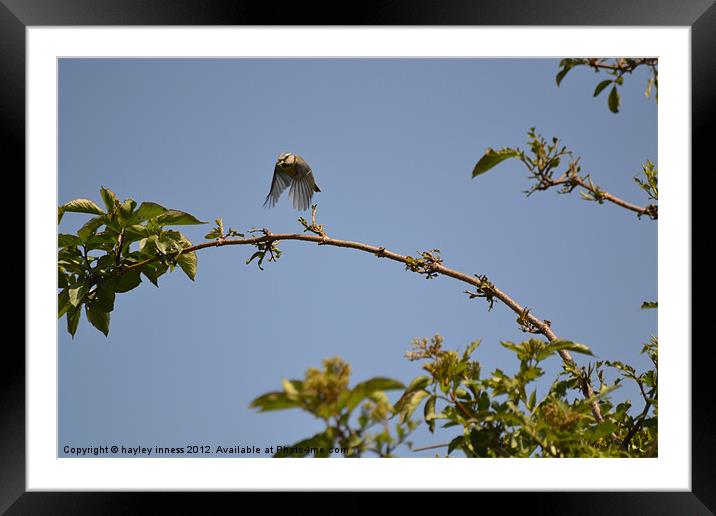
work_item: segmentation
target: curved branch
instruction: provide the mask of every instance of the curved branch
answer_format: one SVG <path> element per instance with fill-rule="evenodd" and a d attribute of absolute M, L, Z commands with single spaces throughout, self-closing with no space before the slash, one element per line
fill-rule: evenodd
<path fill-rule="evenodd" d="M 208 248 L 235 245 L 251 245 L 284 241 L 301 241 L 344 248 L 355 249 L 397 262 L 408 264 L 410 257 L 399 254 L 381 247 L 352 241 L 335 239 L 327 236 L 324 232 L 322 235 L 298 234 L 273 234 L 267 230 L 263 230 L 265 234 L 259 237 L 235 239 L 220 239 L 215 242 L 207 242 L 186 248 L 182 253 L 189 253 Z M 535 332 L 543 335 L 550 341 L 559 339 L 548 323 L 535 316 L 504 292 L 491 284 L 491 294 L 505 304 L 514 312 L 535 328 Z M 478 288 L 483 287 L 483 280 L 478 277 L 469 275 L 447 267 L 437 262 L 430 263 L 431 272 L 441 274 L 458 280 Z M 582 378 L 581 389 L 584 397 L 588 399 L 593 397 L 594 391 L 588 378 Z M 123 268 L 123 273 L 138 269 L 150 263 L 158 261 L 158 256 Z M 564 362 L 574 367 L 576 363 L 567 350 L 559 350 L 559 354 Z M 603 419 L 597 401 L 592 401 L 591 408 L 596 420 L 601 423 Z"/>

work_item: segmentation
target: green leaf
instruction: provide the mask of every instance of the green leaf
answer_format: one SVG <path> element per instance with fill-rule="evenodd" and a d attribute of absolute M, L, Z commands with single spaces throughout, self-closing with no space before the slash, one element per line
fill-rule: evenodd
<path fill-rule="evenodd" d="M 114 192 L 104 187 L 102 187 L 100 191 L 101 196 L 105 205 L 107 212 L 111 213 L 114 211 L 116 198 Z"/>
<path fill-rule="evenodd" d="M 612 80 L 608 79 L 599 83 L 596 87 L 594 91 L 593 97 L 597 97 L 608 85 L 612 83 Z"/>
<path fill-rule="evenodd" d="M 641 308 L 642 310 L 649 309 L 657 309 L 658 307 L 658 302 L 654 301 L 646 301 L 642 303 Z"/>
<path fill-rule="evenodd" d="M 519 156 L 519 152 L 516 149 L 506 148 L 496 151 L 490 148 L 488 148 L 483 156 L 474 167 L 472 174 L 473 178 L 486 172 L 500 163 L 505 160 Z"/>
<path fill-rule="evenodd" d="M 63 248 L 73 246 L 82 245 L 82 242 L 79 237 L 69 234 L 58 234 L 58 247 Z"/>
<path fill-rule="evenodd" d="M 559 71 L 555 78 L 557 86 L 559 87 L 560 86 L 562 81 L 568 72 L 570 71 L 571 67 L 564 67 L 563 69 Z"/>
<path fill-rule="evenodd" d="M 353 411 L 363 400 L 377 391 L 395 390 L 404 388 L 404 385 L 399 381 L 387 378 L 380 377 L 376 377 L 357 384 L 350 392 L 346 400 L 345 405 L 349 412 Z"/>
<path fill-rule="evenodd" d="M 167 210 L 157 217 L 157 221 L 161 226 L 170 225 L 189 225 L 204 224 L 208 223 L 199 220 L 191 214 L 177 210 L 173 210 Z"/>
<path fill-rule="evenodd" d="M 108 312 L 105 312 L 94 307 L 94 305 L 86 305 L 86 315 L 90 323 L 96 328 L 100 331 L 106 336 L 108 336 L 109 328 L 110 316 Z"/>
<path fill-rule="evenodd" d="M 431 377 L 422 375 L 424 376 L 419 376 L 412 381 L 405 390 L 405 391 L 393 408 L 396 412 L 400 412 L 411 399 L 411 394 L 419 389 L 425 389 L 430 383 Z"/>
<path fill-rule="evenodd" d="M 429 431 L 434 434 L 435 426 L 435 409 L 437 397 L 433 394 L 427 401 L 424 407 L 424 419 L 428 425 Z"/>
<path fill-rule="evenodd" d="M 571 378 L 567 380 L 560 380 L 553 382 L 550 388 L 550 392 L 561 398 L 565 396 L 568 389 L 576 388 L 579 381 L 577 378 Z"/>
<path fill-rule="evenodd" d="M 538 367 L 526 367 L 518 373 L 518 378 L 522 380 L 523 383 L 528 383 L 544 375 L 544 373 L 542 369 Z"/>
<path fill-rule="evenodd" d="M 71 335 L 74 338 L 79 322 L 81 314 L 81 309 L 78 307 L 72 307 L 72 306 L 68 308 L 66 315 L 67 321 L 67 330 Z"/>
<path fill-rule="evenodd" d="M 84 258 L 77 247 L 72 246 L 67 248 L 61 248 L 58 252 L 58 268 L 60 268 L 67 273 L 84 274 L 86 265 Z"/>
<path fill-rule="evenodd" d="M 430 384 L 431 378 L 430 376 L 422 375 L 413 379 L 406 389 L 404 393 L 408 393 L 418 389 L 422 389 L 426 387 Z"/>
<path fill-rule="evenodd" d="M 105 213 L 103 210 L 92 201 L 87 199 L 75 199 L 65 204 L 60 207 L 59 219 L 61 220 L 62 216 L 65 212 L 88 213 L 101 215 Z"/>
<path fill-rule="evenodd" d="M 263 270 L 262 266 L 261 266 L 265 256 L 266 252 L 264 251 L 258 251 L 252 254 L 252 255 L 246 262 L 247 265 L 251 263 L 254 259 L 258 258 L 258 265 L 259 269 Z"/>
<path fill-rule="evenodd" d="M 95 217 L 86 222 L 77 232 L 78 237 L 80 238 L 83 243 L 87 242 L 105 222 L 104 217 Z"/>
<path fill-rule="evenodd" d="M 96 262 L 93 271 L 102 275 L 114 269 L 116 265 L 116 257 L 114 253 L 109 253 L 100 257 Z"/>
<path fill-rule="evenodd" d="M 63 289 L 58 295 L 58 319 L 60 319 L 68 310 L 72 305 L 69 300 L 68 289 Z"/>
<path fill-rule="evenodd" d="M 480 395 L 478 402 L 478 410 L 480 411 L 484 411 L 488 409 L 490 405 L 490 398 L 488 394 L 488 393 L 483 391 Z"/>
<path fill-rule="evenodd" d="M 257 408 L 261 412 L 281 410 L 298 407 L 300 406 L 298 401 L 290 398 L 285 392 L 270 392 L 261 396 L 260 396 L 252 401 L 249 406 L 251 408 Z"/>
<path fill-rule="evenodd" d="M 122 274 L 114 280 L 113 289 L 116 293 L 124 293 L 129 291 L 133 289 L 138 286 L 141 282 L 140 271 L 137 269 L 135 269 Z"/>
<path fill-rule="evenodd" d="M 134 211 L 137 205 L 136 201 L 130 198 L 131 199 L 127 199 L 122 203 L 118 204 L 118 211 L 116 221 L 121 227 L 125 227 L 131 225 L 135 222 L 135 215 Z"/>
<path fill-rule="evenodd" d="M 117 234 L 110 231 L 103 232 L 93 235 L 86 239 L 85 244 L 87 250 L 102 249 L 112 249 L 116 246 L 117 238 Z"/>
<path fill-rule="evenodd" d="M 333 447 L 333 440 L 330 434 L 330 430 L 318 434 L 298 442 L 281 450 L 273 455 L 274 458 L 285 458 L 289 457 L 298 458 L 307 456 L 310 452 L 310 449 L 323 449 L 324 453 L 319 451 L 315 453 L 315 457 L 327 457 L 329 454 L 327 450 Z"/>
<path fill-rule="evenodd" d="M 281 382 L 285 393 L 289 399 L 294 400 L 298 400 L 299 396 L 299 392 L 297 386 L 302 384 L 295 382 L 293 382 L 285 378 L 283 378 Z"/>
<path fill-rule="evenodd" d="M 462 435 L 455 438 L 449 443 L 448 448 L 447 454 L 450 455 L 450 453 L 456 449 L 460 448 L 464 445 L 465 439 L 465 437 L 466 436 Z"/>
<path fill-rule="evenodd" d="M 477 340 L 472 342 L 471 342 L 465 350 L 463 354 L 463 360 L 466 360 L 470 358 L 472 354 L 477 348 L 480 344 L 482 340 Z"/>
<path fill-rule="evenodd" d="M 616 86 L 614 86 L 610 92 L 608 99 L 608 103 L 609 109 L 614 113 L 619 113 L 620 97 Z"/>
<path fill-rule="evenodd" d="M 58 266 L 58 288 L 64 288 L 68 287 L 69 283 L 69 276 L 61 266 Z"/>
<path fill-rule="evenodd" d="M 221 237 L 221 233 L 219 228 L 213 228 L 209 233 L 204 236 L 204 238 L 208 240 L 215 239 Z"/>
<path fill-rule="evenodd" d="M 613 423 L 609 421 L 603 421 L 596 426 L 591 432 L 591 439 L 596 440 L 605 437 L 609 435 L 617 429 L 617 426 Z"/>
<path fill-rule="evenodd" d="M 154 243 L 154 245 L 158 252 L 165 255 L 169 252 L 167 245 L 170 244 L 170 239 L 163 234 L 161 240 L 157 235 L 153 235 L 149 237 L 150 241 Z"/>
<path fill-rule="evenodd" d="M 95 295 L 95 301 L 92 303 L 93 309 L 106 312 L 110 312 L 114 310 L 115 293 L 111 286 L 105 282 L 105 284 L 98 286 Z"/>
<path fill-rule="evenodd" d="M 133 219 L 134 222 L 141 222 L 152 218 L 157 217 L 167 211 L 167 209 L 160 205 L 156 203 L 150 202 L 143 202 L 138 209 L 134 214 Z"/>
<path fill-rule="evenodd" d="M 423 389 L 411 392 L 403 396 L 396 405 L 396 411 L 400 412 L 400 422 L 404 423 L 408 420 L 424 398 L 430 395 L 428 392 Z M 398 409 L 398 404 L 401 407 Z"/>
<path fill-rule="evenodd" d="M 70 288 L 68 291 L 68 297 L 70 302 L 73 307 L 78 307 L 82 302 L 88 289 L 87 285 L 81 283 L 78 287 Z"/>
<path fill-rule="evenodd" d="M 536 390 L 531 393 L 531 394 L 527 403 L 527 406 L 530 411 L 533 411 L 536 403 Z"/>
<path fill-rule="evenodd" d="M 625 364 L 620 361 L 606 361 L 607 365 L 616 369 L 624 371 L 631 374 L 629 376 L 635 378 L 634 373 L 635 375 L 635 370 L 631 365 Z"/>
<path fill-rule="evenodd" d="M 525 348 L 524 344 L 516 344 L 510 341 L 501 341 L 500 344 L 504 347 L 518 354 L 524 353 L 525 349 Z"/>
<path fill-rule="evenodd" d="M 578 353 L 594 356 L 589 347 L 583 344 L 576 343 L 572 341 L 561 339 L 555 339 L 557 340 L 550 341 L 545 348 L 551 351 L 566 350 L 572 351 Z"/>
<path fill-rule="evenodd" d="M 177 259 L 177 263 L 180 267 L 191 280 L 194 281 L 196 276 L 197 268 L 197 257 L 195 252 L 189 252 L 187 253 L 181 253 Z"/>
<path fill-rule="evenodd" d="M 137 224 L 125 228 L 124 239 L 125 244 L 134 242 L 143 238 L 150 236 L 150 234 L 145 226 Z"/>
<path fill-rule="evenodd" d="M 141 273 L 150 280 L 151 283 L 156 287 L 158 287 L 158 278 L 160 274 L 158 272 L 153 264 L 147 264 L 141 268 Z"/>

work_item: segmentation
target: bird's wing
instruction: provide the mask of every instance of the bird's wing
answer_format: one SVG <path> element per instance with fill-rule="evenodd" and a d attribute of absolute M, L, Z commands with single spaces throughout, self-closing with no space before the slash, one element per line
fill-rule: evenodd
<path fill-rule="evenodd" d="M 286 172 L 281 170 L 277 165 L 275 168 L 270 191 L 265 200 L 264 206 L 274 207 L 283 191 L 291 184 L 291 177 Z"/>
<path fill-rule="evenodd" d="M 311 169 L 307 164 L 299 162 L 297 165 L 297 172 L 291 182 L 291 187 L 289 191 L 289 197 L 292 201 L 294 208 L 300 211 L 303 211 L 308 209 L 316 184 Z"/>

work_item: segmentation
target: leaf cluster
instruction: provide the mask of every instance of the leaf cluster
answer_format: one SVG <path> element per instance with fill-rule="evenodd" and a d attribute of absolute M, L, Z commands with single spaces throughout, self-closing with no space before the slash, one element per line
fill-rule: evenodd
<path fill-rule="evenodd" d="M 392 433 L 389 420 L 394 413 L 393 407 L 386 395 L 386 391 L 403 389 L 404 385 L 398 381 L 382 377 L 376 377 L 349 387 L 351 368 L 349 364 L 338 357 L 323 360 L 323 369 L 309 368 L 306 372 L 303 380 L 282 380 L 282 390 L 263 394 L 252 401 L 250 406 L 262 412 L 298 408 L 323 421 L 326 427 L 322 432 L 287 447 L 288 451 L 276 453 L 276 457 L 302 457 L 311 454 L 317 457 L 326 457 L 330 449 L 341 449 L 345 457 L 359 457 L 369 452 L 381 457 L 390 457 L 397 446 L 407 442 L 407 438 L 418 424 L 412 420 L 403 420 L 396 424 Z"/>
<path fill-rule="evenodd" d="M 604 73 L 610 77 L 601 81 L 597 84 L 593 93 L 594 98 L 599 96 L 603 91 L 611 86 L 607 99 L 608 108 L 613 113 L 618 113 L 621 101 L 618 89 L 624 82 L 624 76 L 632 73 L 638 68 L 644 66 L 648 67 L 651 73 L 644 93 L 648 99 L 655 90 L 655 98 L 658 102 L 658 60 L 653 58 L 617 58 L 613 59 L 593 58 L 567 58 L 560 61 L 560 69 L 556 76 L 556 82 L 559 87 L 567 74 L 577 66 L 588 66 L 596 73 Z"/>
<path fill-rule="evenodd" d="M 410 256 L 406 257 L 405 268 L 410 271 L 425 275 L 426 279 L 431 279 L 438 276 L 436 269 L 442 262 L 439 249 L 430 249 L 432 250 L 419 252 L 419 257 L 414 257 Z"/>
<path fill-rule="evenodd" d="M 236 237 L 243 238 L 245 235 L 231 228 L 225 231 L 222 218 L 216 218 L 215 221 L 215 227 L 208 233 L 203 237 L 208 240 L 215 239 L 221 243 L 228 238 Z"/>
<path fill-rule="evenodd" d="M 641 189 L 646 192 L 649 198 L 654 201 L 658 201 L 658 170 L 650 160 L 647 160 L 642 166 L 642 172 L 634 177 L 634 181 L 638 184 Z M 658 215 L 658 208 L 655 203 L 647 206 L 647 215 L 652 219 L 657 219 Z"/>
<path fill-rule="evenodd" d="M 423 369 L 429 374 L 415 377 L 394 408 L 403 417 L 410 417 L 424 399 L 423 419 L 433 433 L 437 422 L 442 421 L 442 428 L 460 427 L 462 431 L 447 444 L 448 456 L 457 450 L 469 457 L 596 457 L 651 456 L 656 453 L 656 414 L 654 409 L 649 416 L 649 409 L 656 406 L 656 339 L 644 346 L 643 352 L 650 355 L 655 369 L 639 375 L 629 366 L 616 362 L 597 362 L 585 371 L 566 364 L 545 395 L 540 397 L 533 383 L 545 374 L 540 364 L 562 350 L 591 355 L 588 346 L 566 340 L 545 341 L 535 338 L 519 343 L 503 341 L 502 346 L 514 352 L 519 362 L 519 369 L 512 375 L 498 368 L 485 378 L 481 378 L 481 365 L 471 357 L 480 341 L 472 342 L 462 354 L 442 349 L 443 340 L 438 334 L 430 340 L 417 338 L 407 356 L 410 360 L 424 360 Z M 606 396 L 618 386 L 622 378 L 629 378 L 640 384 L 645 399 L 650 405 L 637 418 L 630 415 L 628 402 L 613 407 Z M 595 373 L 602 382 L 599 391 L 592 399 L 570 398 L 570 390 L 578 390 L 584 376 Z M 601 423 L 594 420 L 589 404 L 595 400 L 600 403 L 604 419 Z M 604 379 L 604 368 L 615 369 L 621 376 L 609 385 Z"/>
<path fill-rule="evenodd" d="M 569 193 L 578 185 L 574 178 L 580 174 L 579 158 L 573 160 L 572 153 L 564 145 L 560 145 L 559 139 L 555 137 L 549 142 L 533 127 L 528 130 L 528 151 L 518 148 L 507 147 L 496 151 L 489 147 L 475 166 L 472 174 L 473 178 L 486 172 L 506 159 L 515 158 L 522 162 L 527 168 L 530 173 L 530 177 L 535 183 L 529 190 L 525 191 L 527 197 L 536 191 L 542 191 L 558 185 L 563 186 L 559 193 Z M 566 168 L 562 174 L 555 178 L 555 174 L 564 161 L 568 163 Z"/>
<path fill-rule="evenodd" d="M 144 202 L 139 205 L 133 199 L 119 200 L 111 190 L 102 187 L 100 193 L 104 208 L 87 199 L 76 199 L 58 207 L 58 224 L 66 213 L 80 213 L 94 215 L 74 234 L 58 234 L 58 319 L 65 316 L 69 333 L 74 336 L 79 324 L 83 307 L 88 321 L 106 336 L 109 332 L 110 314 L 114 308 L 116 294 L 128 292 L 140 284 L 143 276 L 156 286 L 160 276 L 178 266 L 193 281 L 198 267 L 196 253 L 185 251 L 193 245 L 184 234 L 168 227 L 204 223 L 189 213 L 164 207 L 154 202 Z"/>
<path fill-rule="evenodd" d="M 468 295 L 470 299 L 479 298 L 484 298 L 488 304 L 488 312 L 493 308 L 497 292 L 495 285 L 490 281 L 486 275 L 475 275 L 479 283 L 475 292 L 469 291 L 463 291 Z"/>
<path fill-rule="evenodd" d="M 473 177 L 483 174 L 500 163 L 511 158 L 517 159 L 523 163 L 529 172 L 529 179 L 533 180 L 532 186 L 524 192 L 528 197 L 537 191 L 543 191 L 559 186 L 558 193 L 563 194 L 571 193 L 575 188 L 582 187 L 579 191 L 581 197 L 585 200 L 603 204 L 607 198 L 607 193 L 599 186 L 595 184 L 589 174 L 582 173 L 579 157 L 574 158 L 573 153 L 564 146 L 554 136 L 549 143 L 533 126 L 527 133 L 529 150 L 508 147 L 498 150 L 488 148 L 473 169 Z M 641 176 L 637 175 L 634 180 L 647 194 L 651 200 L 658 200 L 658 170 L 651 161 L 647 160 L 642 166 Z M 655 203 L 646 207 L 646 215 L 655 220 L 658 215 L 658 208 Z M 645 213 L 640 212 L 639 217 Z"/>

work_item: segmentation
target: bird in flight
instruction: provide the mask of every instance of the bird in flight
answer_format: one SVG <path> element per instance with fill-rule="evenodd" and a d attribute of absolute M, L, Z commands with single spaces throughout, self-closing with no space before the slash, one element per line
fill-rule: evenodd
<path fill-rule="evenodd" d="M 264 202 L 264 206 L 274 207 L 283 191 L 290 185 L 289 196 L 295 209 L 302 211 L 307 210 L 314 192 L 322 192 L 316 184 L 311 168 L 301 156 L 291 153 L 283 153 L 278 158 L 275 167 L 270 190 Z"/>

